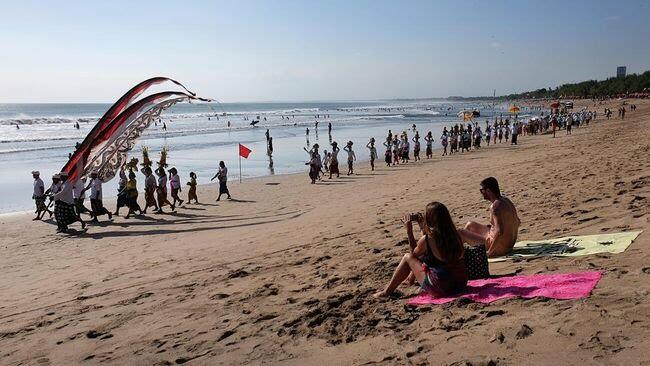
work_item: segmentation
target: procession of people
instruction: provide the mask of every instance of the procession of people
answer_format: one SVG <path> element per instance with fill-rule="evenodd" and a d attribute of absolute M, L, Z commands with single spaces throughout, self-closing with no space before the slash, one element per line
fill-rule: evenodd
<path fill-rule="evenodd" d="M 39 171 L 32 171 L 33 183 L 33 199 L 36 207 L 34 220 L 43 220 L 48 213 L 50 218 L 54 217 L 57 225 L 57 232 L 66 233 L 69 225 L 79 222 L 82 230 L 86 230 L 87 222 L 98 223 L 100 217 L 106 215 L 110 222 L 114 216 L 119 216 L 121 207 L 127 209 L 126 220 L 133 215 L 141 216 L 147 214 L 147 209 L 153 206 L 155 214 L 164 214 L 163 207 L 169 207 L 173 213 L 185 204 L 199 204 L 197 192 L 197 175 L 193 172 L 189 173 L 187 200 L 181 198 L 182 187 L 179 173 L 176 167 L 167 168 L 167 148 L 163 147 L 157 169 L 153 170 L 147 147 L 143 149 L 143 161 L 140 165 L 138 159 L 134 158 L 119 168 L 119 178 L 115 211 L 111 212 L 103 204 L 103 183 L 98 171 L 90 171 L 88 185 L 86 176 L 77 179 L 73 184 L 69 181 L 67 172 L 61 172 L 53 175 L 50 187 L 46 190 Z M 219 178 L 219 195 L 215 201 L 220 200 L 222 194 L 226 194 L 228 199 L 232 199 L 227 186 L 228 171 L 223 161 L 220 161 L 218 173 L 212 179 Z M 144 209 L 138 202 L 137 174 L 138 170 L 144 175 L 145 189 L 145 200 Z M 84 204 L 87 190 L 90 191 L 90 210 Z M 89 220 L 83 220 L 82 214 L 88 215 Z M 170 191 L 172 201 L 167 197 Z"/>
<path fill-rule="evenodd" d="M 33 197 L 36 207 L 34 220 L 43 220 L 46 214 L 56 219 L 58 232 L 67 232 L 69 225 L 79 222 L 83 230 L 87 225 L 81 215 L 87 215 L 91 223 L 97 223 L 105 214 L 110 222 L 114 216 L 119 216 L 121 207 L 128 210 L 125 219 L 135 215 L 146 215 L 149 208 L 153 207 L 153 213 L 162 214 L 167 206 L 173 213 L 185 204 L 198 203 L 197 188 L 197 175 L 193 172 L 189 173 L 187 200 L 181 198 L 182 186 L 179 172 L 176 167 L 167 168 L 167 147 L 163 147 L 155 170 L 149 157 L 147 148 L 143 148 L 143 161 L 140 165 L 135 158 L 120 168 L 116 207 L 113 213 L 103 205 L 102 180 L 96 170 L 88 173 L 89 182 L 84 175 L 71 184 L 65 171 L 54 175 L 47 191 L 38 171 L 33 171 L 34 184 Z M 438 141 L 442 147 L 441 155 L 446 156 L 480 149 L 483 142 L 488 146 L 503 142 L 517 145 L 519 136 L 552 133 L 554 138 L 556 130 L 565 129 L 569 135 L 573 127 L 588 126 L 597 116 L 597 112 L 584 109 L 577 112 L 560 111 L 551 109 L 551 113 L 523 121 L 516 115 L 494 117 L 494 121 L 486 120 L 483 130 L 478 120 L 471 118 L 460 123 L 444 127 Z M 421 137 L 414 123 L 409 129 L 398 135 L 389 130 L 383 144 L 385 148 L 385 163 L 387 167 L 420 161 Z M 340 151 L 337 141 L 332 141 L 332 124 L 328 123 L 331 151 L 323 150 L 323 157 L 318 143 L 304 149 L 310 159 L 305 163 L 309 168 L 309 179 L 313 185 L 329 174 L 329 179 L 340 177 L 338 156 Z M 224 162 L 220 160 L 217 173 L 210 179 L 219 181 L 219 194 L 215 201 L 220 201 L 222 195 L 231 196 L 227 186 L 228 170 Z M 342 148 L 347 154 L 347 175 L 353 175 L 357 156 L 351 140 Z M 373 172 L 378 155 L 375 138 L 371 137 L 366 145 L 369 153 L 370 168 Z M 144 206 L 138 204 L 137 174 L 139 170 L 144 176 Z M 434 137 L 430 130 L 423 137 L 426 147 L 426 159 L 432 159 Z M 268 128 L 265 133 L 267 144 L 267 154 L 272 165 L 273 141 Z M 619 118 L 624 119 L 625 106 L 619 107 Z M 83 204 L 89 190 L 90 209 Z M 612 111 L 605 109 L 604 114 L 609 119 Z M 468 236 L 460 229 L 461 236 Z M 413 137 L 409 138 L 410 131 Z"/>

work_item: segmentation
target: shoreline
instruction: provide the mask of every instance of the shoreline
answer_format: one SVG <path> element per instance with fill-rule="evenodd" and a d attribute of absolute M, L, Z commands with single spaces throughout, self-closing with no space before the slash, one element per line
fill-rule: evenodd
<path fill-rule="evenodd" d="M 263 133 L 265 128 L 251 129 L 222 133 L 150 139 L 141 142 L 155 152 L 165 146 L 171 146 L 172 162 L 181 172 L 181 178 L 191 171 L 197 172 L 199 184 L 206 184 L 207 178 L 215 171 L 216 161 L 223 159 L 230 170 L 231 178 L 237 179 L 237 142 L 242 143 L 254 151 L 251 159 L 242 161 L 244 177 L 249 178 L 298 172 L 303 171 L 306 156 L 301 148 L 309 141 L 323 145 L 323 149 L 329 149 L 329 136 L 326 125 L 321 125 L 320 138 L 317 130 L 313 130 L 309 139 L 304 138 L 304 126 L 294 126 L 271 129 L 275 150 L 273 158 L 275 167 L 269 167 L 270 160 L 266 153 L 266 144 Z M 0 189 L 12 194 L 0 201 L 0 212 L 29 210 L 33 204 L 27 198 L 31 196 L 31 181 L 29 173 L 37 167 L 45 181 L 67 161 L 67 154 L 71 147 L 54 150 L 49 153 L 37 151 L 19 153 L 13 159 L 8 159 L 0 154 L 0 160 L 8 164 L 8 168 L 18 173 L 0 183 Z M 374 136 L 380 141 L 389 129 L 396 131 L 409 130 L 411 123 L 406 124 L 405 120 L 388 118 L 341 126 L 335 124 L 331 135 L 333 140 L 339 141 L 352 140 L 357 144 L 356 152 L 361 163 L 369 159 L 364 146 L 370 137 Z M 430 129 L 438 137 L 443 127 L 458 122 L 455 116 L 451 117 L 416 119 L 409 122 L 417 123 L 423 135 Z M 115 196 L 117 188 L 117 180 L 113 179 L 103 185 L 106 198 Z M 139 176 L 138 183 L 140 190 L 144 190 L 142 176 Z M 139 153 L 136 148 L 129 156 L 139 158 Z M 440 146 L 437 138 L 433 147 Z M 384 150 L 379 143 L 378 150 Z"/>

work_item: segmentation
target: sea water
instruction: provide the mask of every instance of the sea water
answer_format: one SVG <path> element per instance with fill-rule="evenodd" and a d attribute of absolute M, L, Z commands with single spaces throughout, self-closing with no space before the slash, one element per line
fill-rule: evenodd
<path fill-rule="evenodd" d="M 141 146 L 148 146 L 151 160 L 156 161 L 163 146 L 169 147 L 168 164 L 177 168 L 184 185 L 191 171 L 197 173 L 199 183 L 208 183 L 217 171 L 219 161 L 224 161 L 229 170 L 229 181 L 239 181 L 238 143 L 242 144 L 253 150 L 248 159 L 241 159 L 242 178 L 247 178 L 307 171 L 308 154 L 304 150 L 317 143 L 322 151 L 331 151 L 330 142 L 337 141 L 341 149 L 348 141 L 352 141 L 359 165 L 370 158 L 366 143 L 374 136 L 381 166 L 385 149 L 382 144 L 390 129 L 394 135 L 408 130 L 410 140 L 414 134 L 411 128 L 414 123 L 421 138 L 421 157 L 425 156 L 426 143 L 423 139 L 429 130 L 435 138 L 434 148 L 439 146 L 442 129 L 463 121 L 457 115 L 460 110 L 471 109 L 481 110 L 480 125 L 484 129 L 486 119 L 502 114 L 507 115 L 506 106 L 484 103 L 453 102 L 446 100 L 386 100 L 380 101 L 268 103 L 233 103 L 179 104 L 164 112 L 159 121 L 146 130 L 129 155 L 142 160 Z M 51 176 L 62 169 L 77 143 L 82 141 L 97 121 L 111 105 L 107 104 L 0 104 L 0 163 L 4 173 L 0 183 L 0 213 L 26 210 L 33 207 L 31 170 L 39 170 L 47 188 L 51 183 Z M 115 196 L 117 188 L 117 178 L 105 184 L 103 190 L 105 198 Z M 265 133 L 267 128 L 273 140 L 273 155 L 268 157 Z M 144 177 L 138 173 L 138 183 L 142 191 Z M 338 159 L 344 163 L 346 155 L 342 150 Z M 328 123 L 332 123 L 332 133 L 328 133 Z M 251 121 L 260 120 L 256 126 L 251 126 Z M 237 188 L 233 186 L 230 191 L 236 194 Z M 310 183 L 306 175 L 305 184 Z"/>

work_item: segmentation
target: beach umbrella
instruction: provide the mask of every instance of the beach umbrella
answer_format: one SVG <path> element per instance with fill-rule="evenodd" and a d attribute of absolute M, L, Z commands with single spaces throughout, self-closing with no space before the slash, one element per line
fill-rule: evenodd
<path fill-rule="evenodd" d="M 471 120 L 473 117 L 473 112 L 471 111 L 460 111 L 458 114 L 459 117 L 463 119 L 463 121 Z"/>
<path fill-rule="evenodd" d="M 510 113 L 518 113 L 520 110 L 520 108 L 515 105 L 514 105 L 510 107 L 509 110 Z"/>

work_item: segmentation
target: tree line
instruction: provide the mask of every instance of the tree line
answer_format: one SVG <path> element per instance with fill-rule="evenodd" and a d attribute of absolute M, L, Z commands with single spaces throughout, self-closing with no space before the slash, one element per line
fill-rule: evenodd
<path fill-rule="evenodd" d="M 533 98 L 538 99 L 581 98 L 595 98 L 613 96 L 618 96 L 628 94 L 650 92 L 650 70 L 640 74 L 631 74 L 622 78 L 614 77 L 599 81 L 597 80 L 590 80 L 577 83 L 569 83 L 561 85 L 555 88 L 543 88 L 531 91 L 500 96 L 495 98 L 491 97 L 467 98 L 449 97 L 454 100 L 465 99 L 500 100 L 529 99 Z"/>

